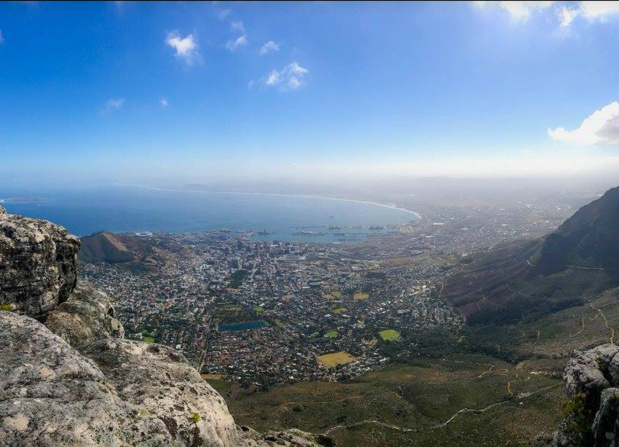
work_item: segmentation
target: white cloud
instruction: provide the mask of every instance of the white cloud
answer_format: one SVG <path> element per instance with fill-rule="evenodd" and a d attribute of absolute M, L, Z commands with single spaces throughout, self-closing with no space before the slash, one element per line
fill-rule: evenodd
<path fill-rule="evenodd" d="M 226 47 L 229 51 L 234 52 L 241 47 L 246 46 L 247 44 L 247 40 L 246 35 L 242 35 L 236 39 L 231 40 L 226 43 Z"/>
<path fill-rule="evenodd" d="M 232 13 L 231 9 L 225 9 L 221 10 L 218 10 L 217 12 L 217 16 L 219 20 L 224 20 Z"/>
<path fill-rule="evenodd" d="M 577 17 L 581 17 L 590 22 L 601 21 L 605 21 L 611 18 L 619 16 L 619 1 L 581 1 L 577 9 L 569 9 L 565 7 L 560 9 L 561 28 L 568 28 L 572 22 Z"/>
<path fill-rule="evenodd" d="M 580 12 L 583 17 L 590 21 L 599 20 L 606 20 L 610 16 L 619 14 L 619 1 L 584 1 L 580 3 Z"/>
<path fill-rule="evenodd" d="M 520 21 L 527 21 L 532 12 L 541 11 L 549 8 L 553 5 L 554 1 L 474 1 L 473 5 L 478 8 L 482 8 L 490 6 L 497 6 L 508 12 L 513 20 Z"/>
<path fill-rule="evenodd" d="M 574 20 L 579 17 L 591 22 L 608 20 L 614 17 L 619 17 L 619 1 L 592 1 L 570 2 L 538 1 L 473 1 L 472 5 L 477 8 L 498 7 L 508 12 L 511 18 L 515 21 L 526 22 L 533 12 L 541 12 L 552 7 L 558 18 L 561 29 L 568 29 Z M 571 3 L 571 6 L 566 6 L 567 3 Z"/>
<path fill-rule="evenodd" d="M 273 70 L 265 77 L 263 81 L 266 86 L 273 87 L 279 87 L 283 90 L 297 90 L 306 84 L 309 74 L 309 70 L 301 66 L 296 62 L 292 62 L 280 70 Z"/>
<path fill-rule="evenodd" d="M 189 66 L 200 60 L 200 56 L 198 52 L 198 45 L 193 33 L 183 38 L 179 35 L 178 31 L 172 31 L 167 34 L 165 42 L 168 46 L 174 48 L 176 57 L 185 61 Z"/>
<path fill-rule="evenodd" d="M 551 138 L 555 140 L 576 145 L 589 146 L 599 144 L 619 144 L 619 102 L 616 101 L 596 111 L 584 120 L 578 128 L 571 131 L 561 127 L 554 129 L 548 129 L 548 133 Z"/>
<path fill-rule="evenodd" d="M 232 23 L 231 21 L 230 27 L 232 31 L 238 31 L 242 33 L 246 32 L 245 31 L 245 28 L 242 22 L 243 21 L 233 21 Z"/>
<path fill-rule="evenodd" d="M 261 47 L 259 51 L 259 55 L 265 55 L 271 52 L 278 52 L 280 49 L 279 45 L 273 41 L 268 41 Z"/>
<path fill-rule="evenodd" d="M 160 105 L 164 108 L 168 106 L 169 104 L 167 99 L 166 98 L 162 98 L 160 101 Z"/>
<path fill-rule="evenodd" d="M 570 9 L 566 7 L 562 7 L 558 12 L 560 23 L 560 28 L 569 28 L 573 20 L 579 15 L 579 11 L 575 9 Z"/>
<path fill-rule="evenodd" d="M 101 114 L 104 115 L 112 112 L 119 109 L 123 106 L 125 101 L 124 98 L 110 98 L 106 103 L 105 107 L 101 110 Z"/>

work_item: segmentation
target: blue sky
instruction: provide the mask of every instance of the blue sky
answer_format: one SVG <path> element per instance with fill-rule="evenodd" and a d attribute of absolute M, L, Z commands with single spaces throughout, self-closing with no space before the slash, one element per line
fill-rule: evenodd
<path fill-rule="evenodd" d="M 602 168 L 619 167 L 619 2 L 586 2 L 334 3 L 330 2 L 286 3 L 135 3 L 131 2 L 71 3 L 2 2 L 0 12 L 0 185 L 70 182 L 128 182 L 167 183 L 290 176 L 313 179 L 395 175 L 535 175 L 589 173 Z"/>

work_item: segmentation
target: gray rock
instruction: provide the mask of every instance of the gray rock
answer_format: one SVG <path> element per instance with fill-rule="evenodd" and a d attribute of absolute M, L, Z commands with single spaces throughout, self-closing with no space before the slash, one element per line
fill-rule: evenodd
<path fill-rule="evenodd" d="M 599 409 L 595 417 L 592 428 L 596 446 L 611 445 L 616 435 L 616 428 L 619 406 L 619 388 L 607 388 L 601 392 L 601 401 Z"/>
<path fill-rule="evenodd" d="M 43 317 L 49 311 L 68 299 L 75 286 L 77 278 L 77 254 L 80 246 L 79 239 L 71 235 L 63 228 L 43 220 L 23 218 L 2 212 L 0 216 L 0 304 L 11 308 L 20 313 L 35 317 Z"/>
<path fill-rule="evenodd" d="M 171 438 L 163 422 L 159 419 L 146 417 L 141 408 L 122 401 L 97 366 L 34 319 L 8 312 L 0 311 L 0 399 L 0 445 L 15 446 L 35 445 L 40 447 L 105 445 L 110 446 L 159 446 L 170 445 Z"/>
<path fill-rule="evenodd" d="M 6 209 L 1 206 L 0 207 L 0 215 L 3 214 L 7 214 L 7 213 Z"/>
<path fill-rule="evenodd" d="M 174 440 L 180 445 L 230 446 L 239 444 L 236 427 L 223 398 L 201 378 L 197 370 L 188 363 L 183 356 L 171 348 L 162 345 L 118 339 L 114 340 L 100 340 L 82 348 L 81 352 L 95 362 L 115 387 L 122 399 L 145 408 L 153 416 L 163 421 Z"/>
<path fill-rule="evenodd" d="M 575 351 L 564 372 L 564 380 L 568 397 L 572 399 L 578 399 L 580 403 L 574 407 L 577 411 L 567 416 L 554 436 L 552 443 L 548 446 L 565 447 L 590 446 L 599 447 L 617 446 L 616 441 L 619 437 L 619 368 L 619 346 L 612 344 L 604 344 L 584 352 Z"/>
<path fill-rule="evenodd" d="M 579 393 L 593 394 L 600 393 L 602 390 L 611 386 L 608 375 L 610 366 L 614 358 L 619 351 L 619 346 L 607 344 L 605 344 L 584 352 L 576 351 L 574 356 L 568 364 L 564 373 L 564 380 L 568 396 L 571 397 Z"/>
<path fill-rule="evenodd" d="M 109 297 L 104 293 L 96 289 L 88 282 L 80 280 L 67 301 L 61 304 L 55 309 L 49 312 L 45 320 L 45 324 L 51 331 L 60 336 L 72 346 L 77 348 L 101 339 L 118 338 L 124 338 L 124 329 L 122 325 L 115 317 L 115 310 Z"/>

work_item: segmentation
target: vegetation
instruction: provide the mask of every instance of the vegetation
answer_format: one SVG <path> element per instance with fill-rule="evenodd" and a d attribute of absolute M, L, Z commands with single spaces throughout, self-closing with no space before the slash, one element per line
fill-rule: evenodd
<path fill-rule="evenodd" d="M 337 331 L 333 330 L 332 330 L 325 333 L 325 337 L 330 338 L 337 338 L 339 334 L 338 333 Z"/>
<path fill-rule="evenodd" d="M 190 422 L 194 423 L 195 424 L 201 420 L 200 414 L 196 412 L 194 412 L 189 418 Z"/>
<path fill-rule="evenodd" d="M 339 351 L 341 352 L 336 352 L 320 356 L 317 358 L 320 363 L 329 368 L 334 367 L 339 365 L 343 365 L 354 361 L 356 359 L 345 351 Z"/>
<path fill-rule="evenodd" d="M 352 381 L 340 383 L 326 382 L 305 382 L 273 387 L 270 391 L 242 390 L 236 385 L 226 382 L 210 381 L 224 396 L 237 423 L 251 426 L 258 430 L 274 430 L 295 427 L 315 433 L 323 433 L 336 426 L 345 426 L 368 420 L 375 420 L 410 431 L 392 429 L 370 423 L 335 430 L 329 433 L 340 447 L 376 447 L 422 446 L 463 447 L 509 445 L 523 445 L 540 434 L 554 431 L 562 418 L 561 404 L 564 394 L 560 379 L 553 379 L 534 374 L 527 368 L 516 369 L 513 365 L 484 356 L 454 355 L 443 359 L 417 358 L 411 365 L 391 365 L 379 370 L 367 373 Z M 501 403 L 481 413 L 465 413 L 456 417 L 445 427 L 440 426 L 464 408 L 481 409 L 497 403 Z M 527 398 L 517 399 L 509 393 L 508 381 L 514 396 L 521 393 L 538 392 Z"/>
<path fill-rule="evenodd" d="M 400 339 L 400 332 L 397 331 L 392 329 L 389 329 L 381 331 L 380 330 L 379 334 L 382 339 L 386 341 L 395 341 Z"/>
<path fill-rule="evenodd" d="M 593 445 L 593 435 L 591 429 L 591 424 L 593 419 L 592 415 L 587 412 L 587 396 L 583 392 L 575 395 L 572 399 L 564 403 L 563 411 L 563 415 L 565 419 L 565 424 L 564 431 L 569 440 L 576 445 Z"/>
<path fill-rule="evenodd" d="M 231 274 L 230 287 L 235 288 L 239 288 L 242 284 L 245 278 L 249 275 L 249 271 L 244 269 L 240 269 Z"/>
<path fill-rule="evenodd" d="M 12 311 L 13 309 L 13 305 L 11 304 L 0 304 L 0 310 L 5 311 Z"/>

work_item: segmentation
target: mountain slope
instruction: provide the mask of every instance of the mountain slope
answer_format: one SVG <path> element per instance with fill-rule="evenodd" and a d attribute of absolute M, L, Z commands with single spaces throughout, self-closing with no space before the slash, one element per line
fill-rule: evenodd
<path fill-rule="evenodd" d="M 471 324 L 500 324 L 532 319 L 576 305 L 580 305 L 612 287 L 619 285 L 619 188 L 614 188 L 595 201 L 583 207 L 551 234 L 539 240 L 517 242 L 497 247 L 486 253 L 475 255 L 461 271 L 447 279 L 440 296 L 458 308 Z"/>
<path fill-rule="evenodd" d="M 583 207 L 560 226 L 558 230 L 547 237 L 535 263 L 539 265 L 539 272 L 546 275 L 556 273 L 564 270 L 570 266 L 604 269 L 611 276 L 615 277 L 619 275 L 619 187 L 610 190 L 599 199 Z"/>

